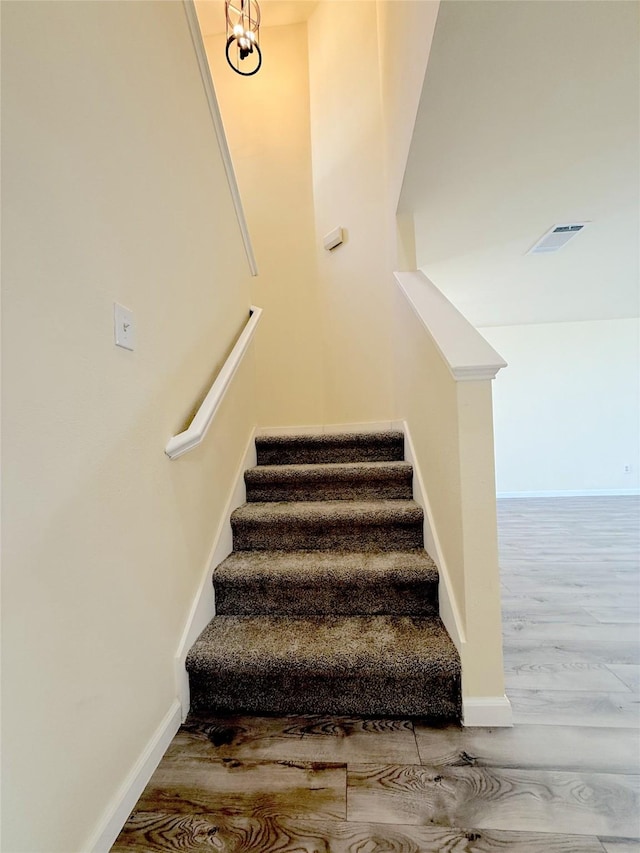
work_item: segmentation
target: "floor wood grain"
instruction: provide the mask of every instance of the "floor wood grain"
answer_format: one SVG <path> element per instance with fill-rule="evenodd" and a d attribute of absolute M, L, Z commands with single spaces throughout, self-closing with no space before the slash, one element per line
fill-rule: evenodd
<path fill-rule="evenodd" d="M 636 694 L 640 693 L 640 665 L 610 664 L 608 667 L 628 688 Z"/>
<path fill-rule="evenodd" d="M 412 724 L 409 720 L 369 719 L 353 717 L 304 716 L 287 718 L 235 716 L 203 719 L 192 718 L 180 729 L 166 755 L 183 752 L 216 758 L 229 758 L 261 760 L 286 758 L 292 760 L 336 763 L 401 761 L 406 764 L 420 761 Z"/>
<path fill-rule="evenodd" d="M 512 622 L 522 623 L 526 620 L 534 620 L 538 623 L 568 623 L 584 625 L 594 625 L 601 621 L 585 607 L 571 607 L 569 602 L 565 607 L 550 607 L 548 603 L 522 603 L 522 597 L 514 598 L 510 593 L 508 598 L 503 596 L 502 616 L 503 623 Z"/>
<path fill-rule="evenodd" d="M 640 637 L 637 625 L 626 623 L 613 624 L 609 623 L 597 623 L 593 625 L 579 625 L 566 623 L 561 625 L 555 625 L 551 629 L 547 623 L 539 623 L 531 621 L 505 622 L 503 626 L 505 641 L 514 638 L 537 641 L 548 641 L 552 637 L 554 642 L 579 644 L 583 642 L 592 643 L 622 642 L 637 643 Z"/>
<path fill-rule="evenodd" d="M 308 763 L 285 760 L 274 762 L 241 761 L 237 759 L 216 760 L 206 757 L 173 754 L 164 758 L 145 789 L 137 805 L 138 810 L 145 811 L 161 809 L 186 814 L 206 812 L 221 812 L 225 814 L 247 814 L 264 817 L 282 815 L 295 818 L 308 817 L 341 819 L 345 817 L 345 765 Z"/>
<path fill-rule="evenodd" d="M 504 650 L 505 662 L 543 664 L 558 662 L 574 662 L 634 665 L 638 665 L 638 644 L 633 642 L 625 643 L 592 643 L 585 641 L 578 644 L 553 642 L 550 638 L 547 642 L 537 642 L 510 638 L 505 641 Z"/>
<path fill-rule="evenodd" d="M 592 771 L 617 774 L 637 774 L 640 751 L 640 728 L 616 728 L 565 726 L 517 725 L 512 728 L 468 728 L 452 726 L 440 728 L 431 728 L 415 723 L 415 731 L 421 764 L 432 766 L 473 766 L 536 769 L 554 769 L 572 771 Z"/>
<path fill-rule="evenodd" d="M 640 699 L 637 694 L 620 692 L 610 693 L 601 692 L 546 690 L 532 690 L 509 688 L 508 695 L 512 703 L 514 724 L 534 723 L 561 725 L 620 727 L 638 727 L 640 718 Z"/>
<path fill-rule="evenodd" d="M 586 611 L 600 622 L 607 623 L 634 623 L 637 627 L 640 623 L 640 604 L 628 607 L 619 607 L 610 605 L 594 606 L 590 604 L 585 607 Z"/>
<path fill-rule="evenodd" d="M 601 838 L 600 840 L 606 853 L 640 853 L 640 842 L 636 839 L 627 839 Z"/>
<path fill-rule="evenodd" d="M 397 823 L 435 824 L 447 826 L 574 834 L 640 836 L 640 776 L 474 767 L 435 767 L 400 765 L 355 765 L 349 768 L 347 776 L 347 816 L 349 820 Z"/>
<path fill-rule="evenodd" d="M 513 707 L 515 726 L 511 729 L 428 728 L 419 721 L 318 717 L 223 717 L 189 720 L 178 733 L 115 844 L 113 853 L 160 853 L 164 851 L 242 853 L 582 853 L 640 853 L 638 810 L 640 714 L 640 502 L 637 498 L 610 498 L 500 500 L 498 510 L 504 617 L 504 652 L 507 692 Z"/>
<path fill-rule="evenodd" d="M 141 812 L 133 815 L 113 849 L 114 853 L 156 853 L 179 851 L 183 853 L 276 853 L 603 853 L 603 847 L 595 837 L 464 829 L 445 827 L 398 825 L 336 821 L 295 821 L 285 818 L 262 819 L 221 815 L 177 815 L 166 812 Z"/>
<path fill-rule="evenodd" d="M 553 690 L 586 692 L 625 693 L 633 692 L 606 665 L 576 661 L 561 663 L 512 663 L 508 661 L 504 669 L 507 692 L 512 688 L 519 689 L 537 689 L 549 691 Z"/>

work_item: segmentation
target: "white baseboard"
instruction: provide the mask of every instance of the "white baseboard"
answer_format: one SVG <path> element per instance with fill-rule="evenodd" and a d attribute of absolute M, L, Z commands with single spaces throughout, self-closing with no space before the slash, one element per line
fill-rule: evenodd
<path fill-rule="evenodd" d="M 215 604 L 212 577 L 213 569 L 231 553 L 233 546 L 232 532 L 230 518 L 232 512 L 246 502 L 246 489 L 244 479 L 245 470 L 256 465 L 255 428 L 251 433 L 235 475 L 233 487 L 219 523 L 197 592 L 191 606 L 174 660 L 176 687 L 182 710 L 182 721 L 187 718 L 190 702 L 188 676 L 185 667 L 185 661 L 189 650 L 201 632 L 215 615 Z"/>
<path fill-rule="evenodd" d="M 403 430 L 403 421 L 396 420 L 343 424 L 323 424 L 280 427 L 260 427 L 256 429 L 256 436 L 269 435 L 280 436 L 293 435 L 330 434 L 356 432 L 372 432 L 394 430 Z"/>
<path fill-rule="evenodd" d="M 407 422 L 403 420 L 402 427 L 405 437 L 405 460 L 413 466 L 413 486 L 414 500 L 424 509 L 424 538 L 425 548 L 435 562 L 440 574 L 439 593 L 439 602 L 440 616 L 462 659 L 466 636 L 463 621 L 455 598 L 449 573 L 437 533 L 428 494 L 416 456 L 415 449 Z"/>
<path fill-rule="evenodd" d="M 179 700 L 175 699 L 144 750 L 118 790 L 105 812 L 97 828 L 88 841 L 81 849 L 94 853 L 108 853 L 148 782 L 158 765 L 181 723 L 181 708 Z"/>
<path fill-rule="evenodd" d="M 506 695 L 500 696 L 474 697 L 463 697 L 463 725 L 467 727 L 513 727 L 512 711 L 510 702 Z"/>
<path fill-rule="evenodd" d="M 497 499 L 510 498 L 526 498 L 549 497 L 587 497 L 610 496 L 627 496 L 640 495 L 640 489 L 636 488 L 630 489 L 608 489 L 586 490 L 557 490 L 497 492 Z"/>

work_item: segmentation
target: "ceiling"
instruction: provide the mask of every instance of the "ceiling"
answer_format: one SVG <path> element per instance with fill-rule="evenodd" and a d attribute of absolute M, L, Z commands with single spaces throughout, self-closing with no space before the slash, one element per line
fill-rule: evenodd
<path fill-rule="evenodd" d="M 259 0 L 262 27 L 283 26 L 302 22 L 308 19 L 317 5 L 318 0 L 264 0 Z M 224 0 L 196 0 L 197 12 L 203 36 L 217 35 L 225 32 L 225 5 Z"/>
<path fill-rule="evenodd" d="M 600 0 L 492 2 L 485 0 L 442 0 L 403 187 L 399 210 L 414 213 L 418 265 L 475 325 L 484 326 L 632 317 L 639 314 L 639 81 L 638 6 L 634 3 Z M 526 251 L 554 224 L 590 221 L 590 225 L 556 254 L 527 256 Z"/>

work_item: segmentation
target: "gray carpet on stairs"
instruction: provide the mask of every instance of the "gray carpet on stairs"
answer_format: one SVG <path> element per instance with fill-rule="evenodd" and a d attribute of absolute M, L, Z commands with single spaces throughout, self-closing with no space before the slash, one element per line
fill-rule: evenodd
<path fill-rule="evenodd" d="M 219 616 L 212 621 L 201 637 L 192 655 L 192 710 L 197 713 L 212 707 L 226 711 L 236 710 L 239 696 L 244 710 L 256 713 L 300 713 L 392 715 L 455 719 L 459 713 L 459 661 L 455 650 L 438 618 L 392 617 L 388 616 L 340 617 L 326 615 L 311 617 L 257 616 L 246 617 Z"/>
<path fill-rule="evenodd" d="M 214 570 L 216 612 L 221 615 L 364 615 L 383 614 L 421 616 L 438 616 L 438 570 L 424 548 L 411 551 L 366 552 L 342 551 L 235 551 Z"/>
<path fill-rule="evenodd" d="M 403 461 L 403 433 L 393 432 L 259 437 L 256 441 L 259 465 L 246 473 L 247 503 L 231 515 L 235 551 L 213 571 L 217 615 L 197 640 L 187 658 L 193 712 L 308 713 L 421 716 L 440 721 L 460 719 L 460 658 L 438 616 L 438 571 L 422 544 L 423 511 L 411 498 L 412 468 Z"/>
<path fill-rule="evenodd" d="M 412 465 L 399 461 L 386 462 L 369 462 L 320 464 L 270 465 L 259 466 L 246 472 L 247 502 L 287 501 L 350 500 L 410 500 L 412 496 Z"/>
<path fill-rule="evenodd" d="M 352 501 L 308 501 L 249 503 L 233 512 L 231 520 L 235 550 L 262 550 L 266 549 L 293 550 L 398 550 L 422 547 L 423 510 L 413 501 Z"/>
<path fill-rule="evenodd" d="M 348 463 L 374 461 L 400 461 L 404 459 L 404 437 L 402 432 L 396 431 L 386 432 L 276 436 L 260 436 L 256 437 L 257 465 L 309 464 Z"/>

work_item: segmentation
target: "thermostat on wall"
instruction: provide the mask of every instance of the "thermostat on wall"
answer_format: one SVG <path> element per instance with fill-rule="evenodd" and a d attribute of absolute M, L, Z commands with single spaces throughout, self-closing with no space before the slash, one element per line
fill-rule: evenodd
<path fill-rule="evenodd" d="M 332 250 L 343 242 L 343 229 L 339 226 L 324 236 L 323 241 L 324 248 L 327 250 Z"/>

